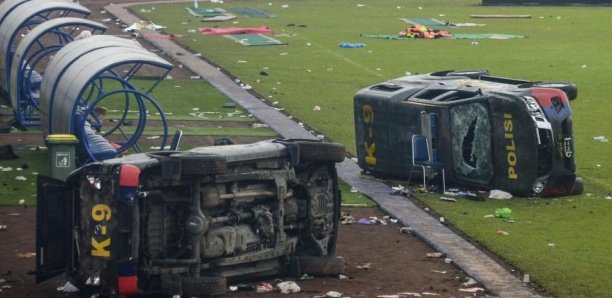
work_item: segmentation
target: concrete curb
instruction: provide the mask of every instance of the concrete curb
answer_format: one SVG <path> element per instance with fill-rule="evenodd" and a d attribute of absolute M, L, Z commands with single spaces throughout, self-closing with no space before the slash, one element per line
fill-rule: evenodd
<path fill-rule="evenodd" d="M 502 297 L 541 297 L 538 293 L 528 287 L 507 270 L 466 240 L 456 234 L 427 213 L 422 210 L 409 200 L 400 196 L 390 195 L 390 188 L 383 183 L 372 178 L 361 175 L 361 171 L 357 164 L 350 159 L 346 159 L 338 165 L 338 174 L 344 181 L 358 189 L 362 193 L 374 200 L 386 212 L 399 220 L 402 224 L 412 227 L 413 232 L 436 250 L 443 253 L 465 272 L 484 285 L 492 294 Z M 284 138 L 316 139 L 315 136 L 276 109 L 266 104 L 239 86 L 230 78 L 222 72 L 205 61 L 195 56 L 168 39 L 148 39 L 146 40 L 201 77 L 230 98 L 250 112 L 254 117 L 267 124 Z M 105 7 L 108 12 L 126 24 L 132 24 L 140 21 L 137 17 L 129 13 L 125 8 L 136 3 L 118 4 Z M 159 1 L 149 3 L 186 2 L 184 1 Z M 155 33 L 155 31 L 149 30 L 142 33 Z"/>

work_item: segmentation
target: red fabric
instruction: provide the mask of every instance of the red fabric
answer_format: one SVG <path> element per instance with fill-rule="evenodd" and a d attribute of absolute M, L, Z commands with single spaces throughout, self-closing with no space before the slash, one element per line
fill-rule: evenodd
<path fill-rule="evenodd" d="M 129 164 L 123 164 L 121 167 L 119 181 L 119 185 L 122 187 L 137 187 L 139 184 L 139 178 L 140 172 L 141 172 L 139 168 L 133 165 Z"/>
<path fill-rule="evenodd" d="M 138 294 L 137 276 L 133 275 L 134 276 L 119 276 L 118 279 L 117 289 L 119 294 L 123 296 L 130 296 Z"/>
<path fill-rule="evenodd" d="M 239 27 L 221 28 L 200 28 L 199 30 L 202 34 L 209 35 L 224 35 L 241 34 L 258 33 L 267 34 L 271 34 L 272 30 L 268 27 L 264 25 L 256 28 L 243 28 Z"/>

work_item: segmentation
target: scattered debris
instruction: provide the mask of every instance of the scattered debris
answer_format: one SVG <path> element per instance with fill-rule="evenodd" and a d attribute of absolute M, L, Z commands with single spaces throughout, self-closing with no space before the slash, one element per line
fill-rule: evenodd
<path fill-rule="evenodd" d="M 355 222 L 355 218 L 351 215 L 345 212 L 342 212 L 340 220 L 341 224 L 346 224 L 344 225 L 352 224 Z"/>
<path fill-rule="evenodd" d="M 497 233 L 500 236 L 509 236 L 509 232 L 502 230 L 498 230 Z"/>
<path fill-rule="evenodd" d="M 508 219 L 511 218 L 512 209 L 505 207 L 503 208 L 499 208 L 495 210 L 495 217 L 500 218 L 504 218 Z"/>
<path fill-rule="evenodd" d="M 606 143 L 610 141 L 604 136 L 596 136 L 592 138 L 594 139 L 593 140 L 599 141 L 602 142 L 606 142 Z"/>
<path fill-rule="evenodd" d="M 461 286 L 464 287 L 468 287 L 474 285 L 478 283 L 477 281 L 470 277 L 468 277 L 466 282 L 462 283 Z"/>
<path fill-rule="evenodd" d="M 432 253 L 428 253 L 427 252 L 426 257 L 431 258 L 441 258 L 443 255 L 443 253 L 438 252 L 434 252 Z"/>
<path fill-rule="evenodd" d="M 444 262 L 448 264 L 452 263 L 452 259 L 450 258 L 446 258 L 445 257 Z"/>
<path fill-rule="evenodd" d="M 404 227 L 400 228 L 400 233 L 405 233 L 409 234 L 413 233 L 413 228 L 411 227 Z"/>
<path fill-rule="evenodd" d="M 67 281 L 64 285 L 57 288 L 57 292 L 58 291 L 66 293 L 74 293 L 79 291 L 80 290 L 69 281 Z"/>
<path fill-rule="evenodd" d="M 512 194 L 509 193 L 501 190 L 491 190 L 489 196 L 490 199 L 494 199 L 501 200 L 511 199 L 513 197 Z"/>
<path fill-rule="evenodd" d="M 331 298 L 339 298 L 343 296 L 343 294 L 339 292 L 335 291 L 330 291 L 326 293 L 325 296 Z"/>
<path fill-rule="evenodd" d="M 29 252 L 27 253 L 19 253 L 15 255 L 19 258 L 31 258 L 36 256 L 36 253 L 34 252 Z"/>
<path fill-rule="evenodd" d="M 350 279 L 349 277 L 341 274 L 341 275 L 338 276 L 338 279 L 342 280 L 346 280 Z"/>
<path fill-rule="evenodd" d="M 407 296 L 417 297 L 421 297 L 423 296 L 419 293 L 413 292 L 400 292 L 402 293 L 398 293 L 398 295 Z"/>
<path fill-rule="evenodd" d="M 531 15 L 505 15 L 494 14 L 490 15 L 470 15 L 471 18 L 531 18 Z"/>
<path fill-rule="evenodd" d="M 529 283 L 530 281 L 530 275 L 528 274 L 524 274 L 522 282 L 523 281 L 525 283 Z"/>
<path fill-rule="evenodd" d="M 300 278 L 300 280 L 305 280 L 314 279 L 314 276 L 310 275 L 306 273 L 304 273 Z"/>
<path fill-rule="evenodd" d="M 427 296 L 438 296 L 441 294 L 430 292 L 422 292 L 422 295 Z"/>
<path fill-rule="evenodd" d="M 447 272 L 448 271 L 433 270 L 431 271 L 435 273 L 446 274 Z"/>
<path fill-rule="evenodd" d="M 397 186 L 393 186 L 391 187 L 392 191 L 391 194 L 398 195 L 410 196 L 411 192 L 411 190 L 410 189 L 405 187 L 400 184 Z"/>
<path fill-rule="evenodd" d="M 371 268 L 371 263 L 369 262 L 367 263 L 360 263 L 355 267 L 358 269 L 366 269 L 366 270 Z"/>
<path fill-rule="evenodd" d="M 268 124 L 258 123 L 254 123 L 250 126 L 255 129 L 260 128 L 269 128 L 269 125 Z"/>
<path fill-rule="evenodd" d="M 269 293 L 275 291 L 275 287 L 270 284 L 271 283 L 264 282 L 257 285 L 255 285 L 255 291 L 258 293 Z"/>
<path fill-rule="evenodd" d="M 6 225 L 0 225 L 0 231 L 4 231 L 7 230 L 8 226 Z"/>
<path fill-rule="evenodd" d="M 477 287 L 473 287 L 471 288 L 461 288 L 458 290 L 462 292 L 473 293 L 482 292 L 486 290 L 483 288 Z"/>
<path fill-rule="evenodd" d="M 313 111 L 321 111 L 321 107 L 317 105 L 316 104 L 313 108 Z"/>
<path fill-rule="evenodd" d="M 276 287 L 279 289 L 282 294 L 297 293 L 298 293 L 302 290 L 301 289 L 298 284 L 292 281 L 284 281 L 286 282 L 282 282 L 278 283 Z"/>
<path fill-rule="evenodd" d="M 457 200 L 453 198 L 445 197 L 440 197 L 439 199 L 443 201 L 456 202 L 457 202 Z"/>
<path fill-rule="evenodd" d="M 612 200 L 612 194 L 608 194 L 605 198 L 605 199 L 610 200 Z"/>
<path fill-rule="evenodd" d="M 24 205 L 25 204 L 25 200 L 23 199 L 21 199 L 18 201 L 19 205 Z"/>

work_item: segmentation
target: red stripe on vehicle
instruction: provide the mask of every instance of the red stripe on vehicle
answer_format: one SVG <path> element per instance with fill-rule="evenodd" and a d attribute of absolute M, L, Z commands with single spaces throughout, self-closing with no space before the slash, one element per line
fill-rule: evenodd
<path fill-rule="evenodd" d="M 137 276 L 133 275 L 134 276 L 120 276 L 118 277 L 118 281 L 117 288 L 119 295 L 129 296 L 138 294 Z"/>
<path fill-rule="evenodd" d="M 139 178 L 140 172 L 141 172 L 139 168 L 133 165 L 129 164 L 125 164 L 121 166 L 121 168 L 119 178 L 119 185 L 123 187 L 137 187 L 139 184 Z"/>

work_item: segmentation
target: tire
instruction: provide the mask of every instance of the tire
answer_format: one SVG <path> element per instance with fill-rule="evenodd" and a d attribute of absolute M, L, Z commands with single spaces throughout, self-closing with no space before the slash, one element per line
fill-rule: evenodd
<path fill-rule="evenodd" d="M 172 155 L 172 157 L 176 157 L 180 158 L 181 162 L 181 173 L 184 175 L 209 175 L 222 174 L 227 171 L 227 164 L 225 158 L 221 156 L 216 155 L 202 154 L 197 154 L 183 153 L 181 154 Z"/>
<path fill-rule="evenodd" d="M 574 186 L 572 191 L 572 195 L 579 195 L 583 193 L 584 189 L 584 183 L 582 178 L 580 177 L 576 177 L 576 179 L 574 183 Z"/>
<path fill-rule="evenodd" d="M 184 277 L 182 280 L 182 284 L 183 296 L 190 297 L 200 297 L 217 296 L 226 294 L 227 290 L 227 282 L 225 277 L 217 276 L 203 276 L 201 277 Z"/>
<path fill-rule="evenodd" d="M 160 291 L 162 295 L 167 296 L 182 295 L 182 283 L 180 277 L 177 275 L 173 275 L 165 274 L 160 276 Z"/>
<path fill-rule="evenodd" d="M 541 83 L 536 83 L 534 86 L 546 88 L 550 88 L 559 89 L 563 91 L 565 93 L 569 100 L 573 100 L 578 97 L 577 96 L 577 92 L 578 93 L 576 85 L 571 83 L 557 82 L 545 82 Z"/>
<path fill-rule="evenodd" d="M 343 258 L 338 256 L 317 257 L 311 256 L 303 256 L 299 258 L 299 267 L 302 274 L 306 273 L 315 276 L 335 276 L 343 274 L 346 266 L 345 262 Z"/>
<path fill-rule="evenodd" d="M 339 162 L 343 161 L 346 155 L 345 151 L 345 147 L 341 144 L 337 143 L 326 143 L 314 141 L 295 141 L 295 143 L 299 145 L 299 161 L 316 161 L 335 162 Z"/>

